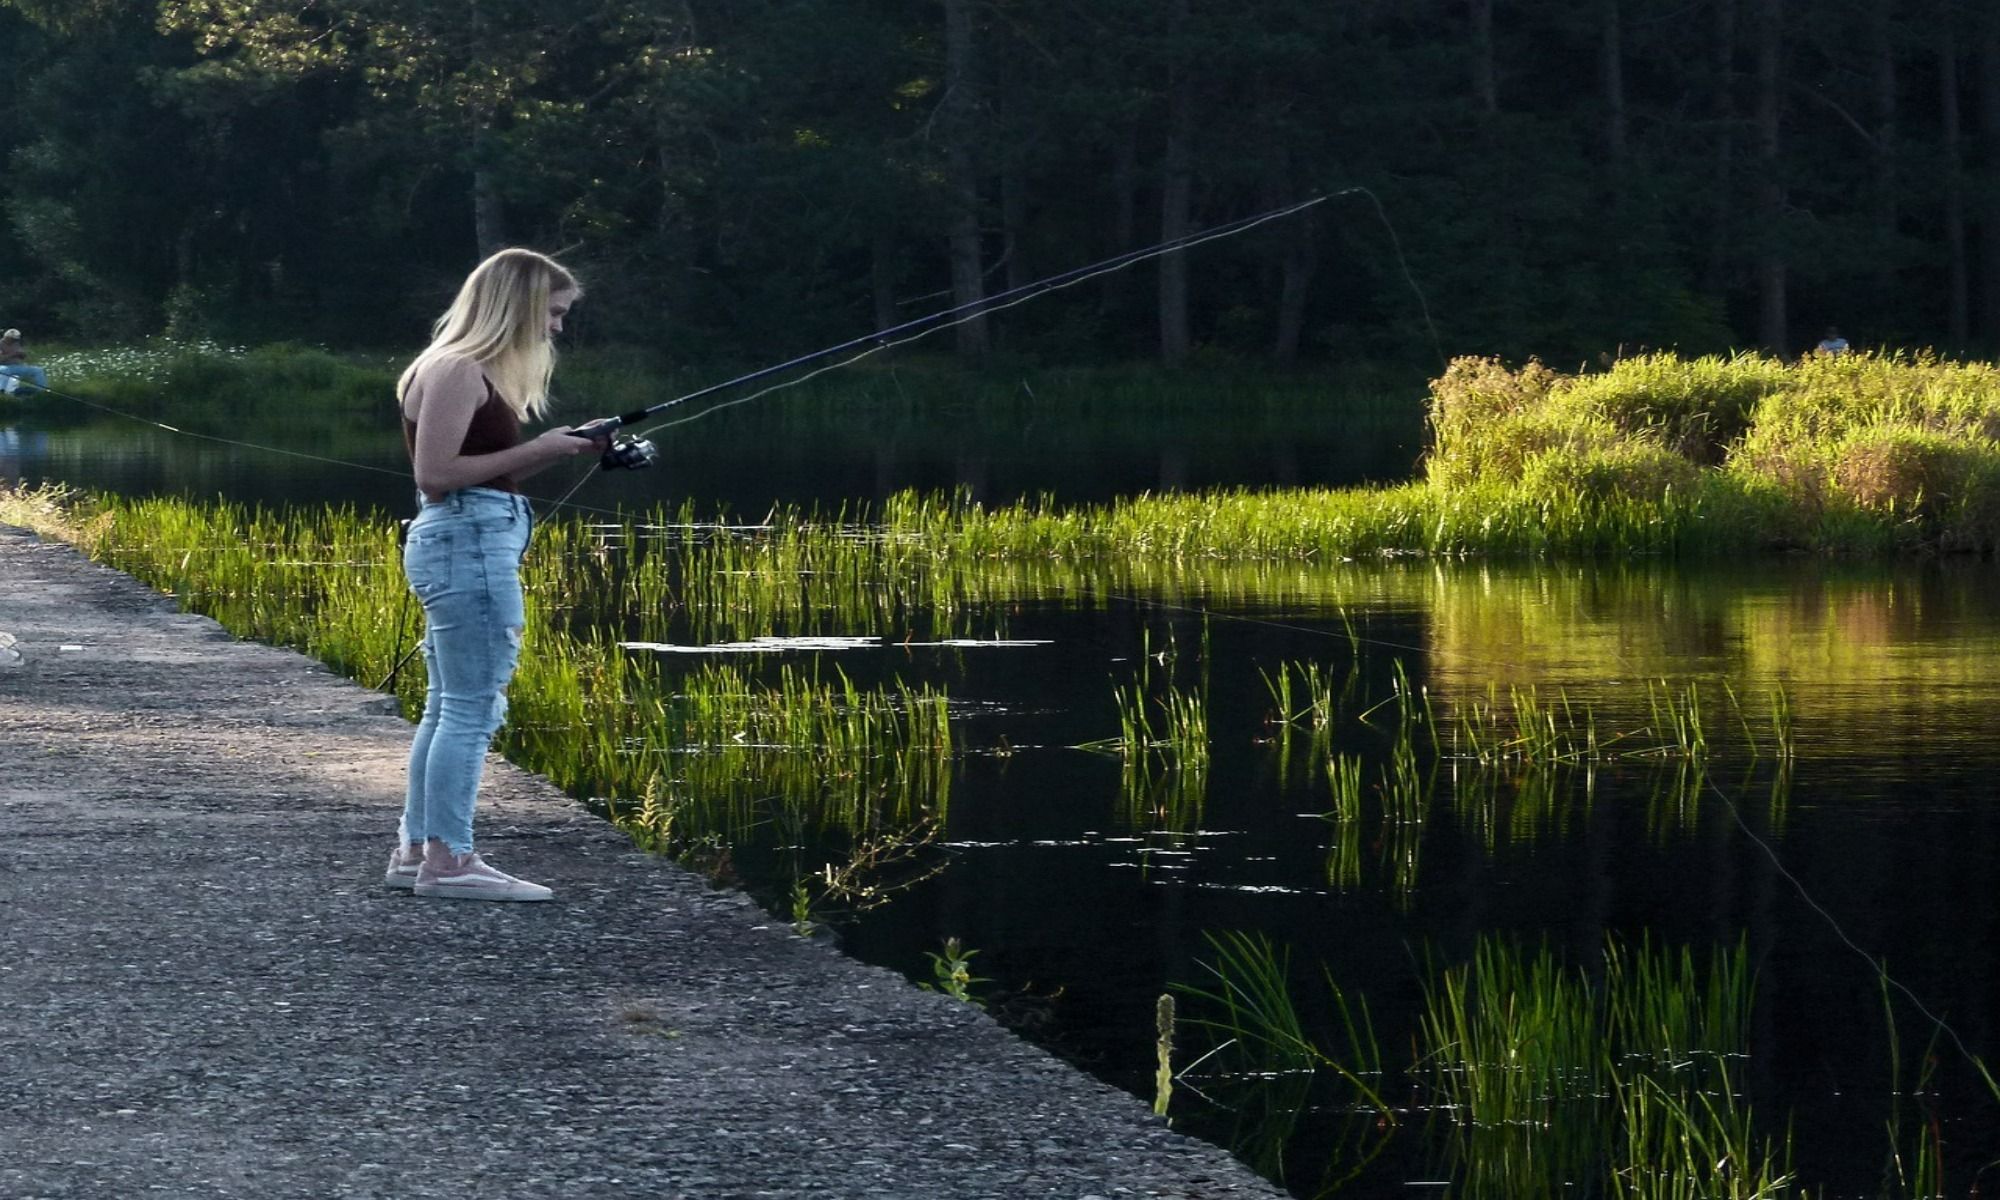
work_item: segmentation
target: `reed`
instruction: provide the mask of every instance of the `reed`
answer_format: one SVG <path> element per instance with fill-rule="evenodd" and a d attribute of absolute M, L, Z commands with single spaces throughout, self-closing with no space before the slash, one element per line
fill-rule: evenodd
<path fill-rule="evenodd" d="M 1789 695 L 1783 687 L 1776 687 L 1770 691 L 1770 712 L 1771 738 L 1776 756 L 1781 762 L 1792 762 L 1796 756 L 1794 721 Z"/>
<path fill-rule="evenodd" d="M 1415 747 L 1406 735 L 1399 736 L 1392 746 L 1389 761 L 1383 766 L 1379 791 L 1384 822 L 1390 825 L 1420 826 L 1425 820 L 1429 803 L 1431 777 L 1419 764 Z"/>
<path fill-rule="evenodd" d="M 1141 673 L 1134 683 L 1114 685 L 1113 696 L 1121 730 L 1117 738 L 1082 743 L 1079 748 L 1114 751 L 1131 763 L 1159 758 L 1164 763 L 1204 773 L 1211 757 L 1205 689 L 1181 689 L 1170 680 L 1154 685 L 1150 667 L 1156 657 L 1171 671 L 1176 649 L 1172 640 L 1159 656 L 1151 654 L 1150 634 L 1140 659 Z M 1157 725 L 1150 714 L 1157 709 L 1159 719 Z"/>
<path fill-rule="evenodd" d="M 1331 790 L 1332 807 L 1325 815 L 1326 819 L 1339 825 L 1352 825 L 1361 821 L 1363 800 L 1362 761 L 1358 756 L 1335 753 L 1329 756 L 1325 772 Z"/>
<path fill-rule="evenodd" d="M 1209 988 L 1177 983 L 1173 990 L 1199 1003 L 1202 1014 L 1188 1019 L 1189 1023 L 1208 1030 L 1221 1042 L 1202 1059 L 1230 1050 L 1242 1069 L 1265 1076 L 1308 1073 L 1321 1068 L 1332 1070 L 1388 1122 L 1395 1119 L 1378 1091 L 1382 1070 L 1380 1049 L 1364 999 L 1348 996 L 1328 972 L 1323 975 L 1337 1020 L 1338 1044 L 1324 1045 L 1307 1033 L 1289 984 L 1290 951 L 1277 948 L 1263 933 L 1224 932 L 1203 934 L 1215 957 L 1195 964 L 1213 981 Z"/>
<path fill-rule="evenodd" d="M 1528 953 L 1494 939 L 1480 939 L 1467 965 L 1445 969 L 1427 989 L 1419 1040 L 1441 1110 L 1458 1130 L 1457 1165 L 1474 1194 L 1550 1194 L 1603 1181 L 1617 1195 L 1636 1197 L 1776 1196 L 1790 1185 L 1789 1147 L 1758 1137 L 1751 1112 L 1736 1089 L 1733 1062 L 1743 1054 L 1752 991 L 1743 944 L 1713 954 L 1706 971 L 1696 969 L 1692 954 L 1607 942 L 1601 986 L 1559 964 L 1546 946 Z"/>
<path fill-rule="evenodd" d="M 1705 762 L 1708 756 L 1708 740 L 1703 718 L 1698 684 L 1690 683 L 1677 694 L 1665 680 L 1656 685 L 1648 684 L 1648 699 L 1652 720 L 1651 730 L 1659 740 L 1655 753 L 1696 763 Z"/>
<path fill-rule="evenodd" d="M 1931 1043 L 1919 1057 L 1920 1066 L 1915 1079 L 1906 1092 L 1901 1040 L 1886 972 L 1877 978 L 1887 1032 L 1891 1110 L 1887 1123 L 1889 1157 L 1885 1177 L 1885 1200 L 1934 1200 L 1947 1194 L 1943 1165 L 1942 1132 L 1938 1118 L 1922 1099 L 1931 1091 L 1937 1060 L 1934 1053 L 1939 1032 L 1934 1030 Z M 1907 1113 L 1906 1096 L 1920 1099 L 1914 1121 Z"/>
<path fill-rule="evenodd" d="M 1337 716 L 1336 690 L 1331 666 L 1315 661 L 1287 661 L 1279 664 L 1275 673 L 1259 672 L 1276 706 L 1276 723 L 1289 727 L 1302 726 L 1316 733 L 1330 730 Z M 1296 676 L 1296 694 L 1293 681 Z"/>
<path fill-rule="evenodd" d="M 1497 698 L 1497 685 L 1489 684 L 1487 696 L 1457 705 L 1451 743 L 1454 753 L 1483 766 L 1536 766 L 1598 764 L 1639 753 L 1627 734 L 1600 735 L 1593 707 L 1573 705 L 1566 691 L 1559 691 L 1553 699 L 1545 700 L 1537 687 L 1510 687 L 1505 706 Z"/>
<path fill-rule="evenodd" d="M 1717 1196 L 1737 1200 L 1772 1200 L 1792 1194 L 1789 1140 L 1779 1144 L 1757 1135 L 1750 1109 L 1737 1092 L 1728 1069 L 1720 1069 L 1714 1090 L 1693 1091 L 1664 1082 L 1650 1074 L 1618 1081 L 1617 1094 L 1624 1137 L 1613 1173 L 1611 1194 L 1627 1200 L 1708 1200 Z"/>

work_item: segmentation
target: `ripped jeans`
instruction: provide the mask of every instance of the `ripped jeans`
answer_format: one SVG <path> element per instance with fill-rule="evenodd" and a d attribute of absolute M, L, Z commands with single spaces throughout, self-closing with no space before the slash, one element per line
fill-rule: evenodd
<path fill-rule="evenodd" d="M 410 525 L 403 555 L 405 575 L 425 610 L 426 628 L 422 647 L 428 680 L 426 702 L 412 748 L 400 838 L 405 845 L 438 838 L 455 854 L 471 851 L 474 803 L 490 741 L 506 716 L 506 691 L 518 662 L 524 623 L 523 595 L 519 570 L 533 520 L 525 497 L 477 486 L 450 493 L 437 502 L 422 500 L 419 514 Z"/>

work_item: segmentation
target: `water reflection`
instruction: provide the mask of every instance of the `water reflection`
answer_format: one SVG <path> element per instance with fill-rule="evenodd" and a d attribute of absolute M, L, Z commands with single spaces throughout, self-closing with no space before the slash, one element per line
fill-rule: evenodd
<path fill-rule="evenodd" d="M 33 429 L 25 430 L 10 426 L 0 428 L 0 481 L 18 483 L 40 479 L 42 464 L 48 456 L 48 433 Z"/>

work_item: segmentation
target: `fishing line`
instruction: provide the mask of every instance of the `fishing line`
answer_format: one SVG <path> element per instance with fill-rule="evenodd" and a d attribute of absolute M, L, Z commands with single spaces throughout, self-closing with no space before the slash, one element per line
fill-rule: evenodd
<path fill-rule="evenodd" d="M 415 484 L 411 471 L 383 467 L 185 429 L 150 418 L 115 408 L 57 388 L 38 388 L 38 394 L 43 393 L 137 423 L 182 436 L 228 446 L 295 458 L 333 466 L 386 475 Z M 623 517 L 623 511 L 567 501 L 549 501 L 531 497 L 542 503 L 567 507 L 608 517 Z"/>
<path fill-rule="evenodd" d="M 676 406 L 853 350 L 860 352 L 742 397 L 714 405 L 689 416 L 648 426 L 634 437 L 643 443 L 648 436 L 793 387 L 876 354 L 1017 306 L 1044 295 L 1073 287 L 1150 260 L 1236 235 L 1301 212 L 1336 198 L 1355 194 L 1367 196 L 1388 233 L 1401 272 L 1416 297 L 1435 352 L 1443 365 L 1446 361 L 1440 338 L 1422 290 L 1410 269 L 1399 238 L 1378 196 L 1359 184 L 1115 256 L 931 314 L 739 376 L 630 413 L 593 422 L 583 428 L 594 434 L 608 434 Z M 565 503 L 595 472 L 581 475 L 556 504 Z"/>
<path fill-rule="evenodd" d="M 1306 211 L 1329 200 L 1350 195 L 1367 195 L 1388 233 L 1401 272 L 1418 301 L 1435 353 L 1445 362 L 1441 342 L 1422 291 L 1408 265 L 1398 235 L 1379 198 L 1372 190 L 1357 184 L 1118 255 L 981 298 L 748 373 L 627 414 L 599 419 L 578 428 L 582 436 L 605 436 L 672 407 L 776 375 L 856 349 L 859 353 L 681 419 L 654 424 L 635 439 L 644 451 L 640 461 L 618 464 L 644 466 L 654 454 L 644 435 L 682 425 L 800 384 L 882 352 L 1008 309 L 1054 291 L 1063 290 L 1162 256 L 1184 251 Z M 47 394 L 167 432 L 218 444 L 408 479 L 408 472 L 189 430 L 124 411 L 54 388 L 42 387 Z M 572 498 L 594 472 L 584 473 L 554 501 L 543 501 L 553 509 L 570 508 L 611 516 L 623 515 L 617 510 L 576 503 Z"/>
<path fill-rule="evenodd" d="M 866 345 L 864 352 L 737 400 L 719 404 L 694 415 L 649 427 L 647 433 L 684 424 L 709 414 L 805 382 L 825 372 L 855 363 L 869 356 L 1022 304 L 1051 292 L 1064 290 L 1155 258 L 1237 235 L 1343 196 L 1367 195 L 1389 235 L 1399 268 L 1417 299 L 1434 349 L 1444 363 L 1441 341 L 1422 291 L 1408 265 L 1399 239 L 1378 197 L 1367 187 L 1353 186 L 1136 250 L 951 308 L 730 380 L 709 386 L 617 419 L 627 424 L 684 403 Z"/>
<path fill-rule="evenodd" d="M 1711 779 L 1704 777 L 1705 784 L 1723 803 L 1743 833 L 1762 850 L 1779 874 L 1788 881 L 1810 909 L 1818 914 L 1839 940 L 1869 964 L 1882 983 L 1894 988 L 1905 996 L 1927 1020 L 1949 1037 L 1958 1050 L 1984 1079 L 1996 1098 L 2000 1100 L 2000 1085 L 1980 1058 L 1971 1052 L 1955 1029 L 1942 1018 L 1934 1014 L 1915 992 L 1888 973 L 1881 961 L 1851 938 L 1833 915 L 1816 900 L 1797 877 L 1787 869 L 1772 846 L 1752 829 L 1730 797 Z"/>
<path fill-rule="evenodd" d="M 798 385 L 885 351 L 1014 307 L 1031 300 L 1167 254 L 1185 250 L 1301 212 L 1342 193 L 1329 193 L 1106 259 L 933 313 L 776 364 L 622 415 L 603 419 L 581 428 L 607 434 L 683 404 L 854 350 L 859 352 L 745 396 L 716 405 L 681 419 L 655 424 L 635 435 L 642 443 L 647 436 Z M 582 474 L 563 496 L 567 501 L 596 471 Z"/>
<path fill-rule="evenodd" d="M 181 428 L 114 408 L 55 388 L 43 387 L 41 392 L 116 416 L 183 436 L 230 446 L 261 451 L 325 464 L 384 474 L 406 479 L 412 478 L 407 472 L 224 437 Z"/>
<path fill-rule="evenodd" d="M 1933 1012 L 1914 991 L 1890 974 L 1882 962 L 1848 935 L 1837 919 L 1815 898 L 1800 879 L 1788 869 L 1772 845 L 1756 833 L 1732 799 L 1704 771 L 1703 783 L 1723 804 L 1741 831 L 1759 848 L 1810 909 L 1832 930 L 1836 938 L 1866 962 L 1880 981 L 1904 995 L 1933 1026 L 1945 1034 L 2000 1100 L 2000 1085 L 1982 1059 L 1971 1051 L 1953 1026 Z M 1487 667 L 1511 669 L 1515 664 L 1454 651 L 1442 654 L 1434 647 L 1426 648 L 1369 637 L 1351 632 L 1338 633 L 1318 628 L 1218 612 L 1197 607 L 1103 591 L 1104 598 L 1124 602 L 1136 608 L 1151 608 L 1237 623 L 1263 626 L 1384 648 L 1413 651 Z"/>

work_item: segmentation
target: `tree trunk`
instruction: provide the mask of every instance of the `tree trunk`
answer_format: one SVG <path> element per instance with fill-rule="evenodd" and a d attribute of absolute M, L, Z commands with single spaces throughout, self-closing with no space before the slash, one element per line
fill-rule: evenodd
<path fill-rule="evenodd" d="M 1136 126 L 1127 124 L 1118 130 L 1113 147 L 1113 160 L 1111 169 L 1113 193 L 1111 243 L 1105 257 L 1133 250 L 1137 227 L 1138 151 Z M 1107 315 L 1121 308 L 1128 284 L 1127 272 L 1110 272 L 1102 278 L 1100 304 Z"/>
<path fill-rule="evenodd" d="M 1944 218 L 1947 262 L 1947 332 L 1949 348 L 1956 354 L 1964 354 L 1970 335 L 1970 283 L 1967 250 L 1963 125 L 1960 100 L 1959 52 L 1953 14 L 1948 9 L 1939 20 L 1939 50 L 1940 122 L 1945 164 L 1944 181 Z"/>
<path fill-rule="evenodd" d="M 1735 73 L 1737 0 L 1716 0 L 1713 47 L 1715 76 L 1711 110 L 1714 124 L 1714 175 L 1705 276 L 1708 291 L 1719 294 L 1729 288 L 1731 253 L 1730 230 L 1735 219 L 1734 192 L 1734 153 L 1737 128 L 1733 96 Z"/>
<path fill-rule="evenodd" d="M 1489 116 L 1498 112 L 1493 25 L 1493 0 L 1469 0 L 1471 47 L 1471 82 L 1474 100 L 1479 113 Z"/>
<path fill-rule="evenodd" d="M 972 146 L 978 101 L 973 22 L 969 0 L 943 0 L 946 31 L 946 61 L 943 129 L 947 144 L 946 159 L 947 182 L 953 205 L 948 236 L 953 308 L 976 305 L 985 297 L 980 237 L 978 184 Z M 982 314 L 956 327 L 956 344 L 961 355 L 981 358 L 990 350 L 991 342 L 987 319 Z"/>
<path fill-rule="evenodd" d="M 472 123 L 471 152 L 473 221 L 478 254 L 482 260 L 509 244 L 498 180 L 493 133 L 496 115 L 490 102 L 476 99 L 469 114 Z M 484 58 L 485 34 L 484 14 L 480 0 L 469 0 L 468 13 L 471 51 L 476 62 Z"/>
<path fill-rule="evenodd" d="M 871 288 L 876 330 L 885 330 L 901 323 L 895 298 L 896 282 L 896 263 L 898 244 L 892 233 L 879 230 L 873 238 L 871 260 Z"/>
<path fill-rule="evenodd" d="M 1759 225 L 1758 274 L 1760 342 L 1780 357 L 1789 354 L 1787 267 L 1782 241 L 1785 199 L 1782 170 L 1782 57 L 1784 26 L 1783 0 L 1757 0 L 1757 133 L 1758 175 L 1756 207 Z"/>
<path fill-rule="evenodd" d="M 496 168 L 480 160 L 489 139 L 483 130 L 475 136 L 475 165 L 473 169 L 473 210 L 474 232 L 481 260 L 509 245 L 503 205 L 498 186 Z"/>
<path fill-rule="evenodd" d="M 1191 229 L 1193 170 L 1192 146 L 1193 100 L 1188 57 L 1181 53 L 1180 44 L 1190 11 L 1189 0 L 1171 0 L 1169 24 L 1174 44 L 1172 65 L 1169 70 L 1167 131 L 1162 170 L 1162 242 L 1170 242 L 1186 236 Z M 1173 366 L 1185 361 L 1191 350 L 1188 267 L 1185 251 L 1176 250 L 1161 256 L 1159 272 L 1159 319 L 1161 360 Z"/>
<path fill-rule="evenodd" d="M 1627 140 L 1627 116 L 1623 70 L 1623 41 L 1619 0 L 1602 0 L 1603 25 L 1602 30 L 1601 69 L 1605 108 L 1605 145 L 1608 156 L 1615 163 L 1624 157 Z"/>
<path fill-rule="evenodd" d="M 1317 215 L 1309 210 L 1274 225 L 1282 248 L 1279 258 L 1279 294 L 1273 356 L 1276 365 L 1287 367 L 1295 364 L 1299 352 L 1310 285 L 1317 263 Z M 1294 155 L 1281 145 L 1272 151 L 1273 174 L 1263 207 L 1274 209 L 1291 204 L 1298 194 L 1294 182 L 1296 176 Z"/>
<path fill-rule="evenodd" d="M 1896 233 L 1899 219 L 1897 188 L 1897 70 L 1895 41 L 1895 0 L 1874 0 L 1870 32 L 1873 45 L 1874 119 L 1875 124 L 1873 217 L 1884 251 L 1890 246 Z M 1891 259 L 1885 254 L 1882 259 L 1886 275 Z"/>
<path fill-rule="evenodd" d="M 1024 234 L 1027 218 L 1027 188 L 1022 166 L 1016 161 L 1010 161 L 1003 169 L 1001 179 L 1001 209 L 1004 244 L 1005 278 L 1007 290 L 1019 289 L 1033 281 L 1029 274 L 1024 242 Z"/>
<path fill-rule="evenodd" d="M 1288 367 L 1295 364 L 1298 357 L 1311 281 L 1317 266 L 1317 223 L 1312 212 L 1308 211 L 1283 224 L 1296 226 L 1288 238 L 1282 264 L 1282 280 L 1273 357 L 1278 365 Z"/>
<path fill-rule="evenodd" d="M 2000 347 L 2000 185 L 2000 126 L 2000 13 L 1987 12 L 1980 27 L 1978 96 L 1982 160 L 1985 178 L 1979 225 L 1980 314 L 1979 329 L 1988 348 Z"/>

